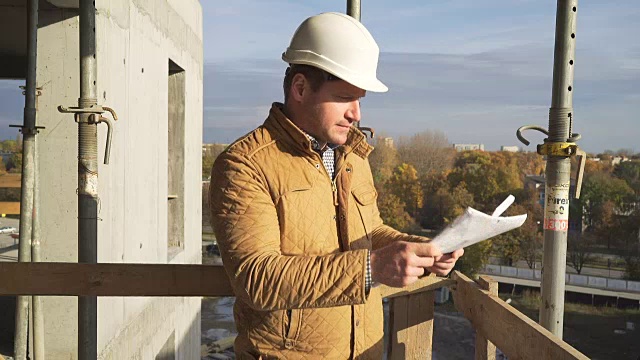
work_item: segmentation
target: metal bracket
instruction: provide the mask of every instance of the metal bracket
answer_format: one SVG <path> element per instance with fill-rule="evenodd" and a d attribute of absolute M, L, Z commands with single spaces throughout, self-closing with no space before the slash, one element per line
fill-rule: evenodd
<path fill-rule="evenodd" d="M 587 155 L 586 152 L 579 148 L 576 148 L 576 152 L 575 155 L 579 157 L 578 164 L 578 168 L 576 174 L 576 182 L 575 193 L 574 198 L 579 199 L 580 198 L 582 182 L 583 182 L 583 178 Z"/>
<path fill-rule="evenodd" d="M 545 139 L 543 144 L 537 145 L 537 154 L 544 156 L 569 157 L 576 156 L 581 157 L 578 161 L 578 167 L 576 177 L 575 198 L 578 199 L 580 197 L 581 189 L 586 161 L 586 152 L 580 149 L 575 142 L 582 137 L 577 133 L 572 133 L 566 142 L 551 142 Z M 527 130 L 536 130 L 541 132 L 548 136 L 549 134 L 546 128 L 533 125 L 527 125 L 519 128 L 516 132 L 517 138 L 524 144 L 528 146 L 531 143 L 522 135 L 522 131 Z"/>
<path fill-rule="evenodd" d="M 36 87 L 36 90 L 35 95 L 37 96 L 41 96 L 42 94 L 43 87 Z M 19 88 L 24 91 L 22 91 L 22 95 L 26 95 L 26 86 L 22 85 L 19 86 Z"/>
<path fill-rule="evenodd" d="M 375 132 L 373 128 L 369 127 L 359 127 L 358 129 L 365 134 L 366 137 L 367 133 L 368 131 L 369 133 L 369 137 L 373 139 L 375 135 Z"/>
<path fill-rule="evenodd" d="M 111 120 L 101 115 L 106 111 L 110 113 L 114 121 L 119 120 L 116 113 L 111 107 L 97 105 L 93 105 L 88 108 L 74 107 L 65 107 L 60 105 L 57 110 L 62 113 L 70 113 L 74 114 L 74 119 L 77 123 L 81 123 L 79 114 L 89 114 L 87 121 L 88 124 L 94 124 L 105 123 L 107 126 L 107 135 L 105 153 L 104 162 L 105 166 L 109 164 L 109 160 L 112 138 L 112 125 Z"/>
<path fill-rule="evenodd" d="M 546 141 L 542 144 L 537 145 L 537 152 L 539 155 L 548 156 L 569 157 L 576 154 L 578 148 L 576 144 L 571 142 L 548 142 Z"/>
<path fill-rule="evenodd" d="M 43 126 L 36 126 L 32 128 L 28 128 L 23 125 L 9 125 L 9 127 L 15 128 L 19 128 L 20 130 L 19 131 L 24 135 L 34 135 L 38 134 L 40 129 L 45 129 L 45 127 Z"/>

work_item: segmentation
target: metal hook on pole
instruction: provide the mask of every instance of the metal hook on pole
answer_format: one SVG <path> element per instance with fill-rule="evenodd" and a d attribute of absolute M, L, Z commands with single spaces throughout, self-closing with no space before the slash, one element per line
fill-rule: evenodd
<path fill-rule="evenodd" d="M 527 125 L 521 127 L 517 129 L 516 134 L 517 138 L 525 145 L 528 146 L 530 143 L 522 134 L 523 131 L 528 130 L 536 130 L 543 133 L 548 136 L 549 134 L 548 130 L 540 126 L 532 125 Z"/>

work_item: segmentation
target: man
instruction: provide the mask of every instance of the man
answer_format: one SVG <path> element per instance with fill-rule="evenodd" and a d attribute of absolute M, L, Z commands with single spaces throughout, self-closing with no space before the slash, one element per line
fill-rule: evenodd
<path fill-rule="evenodd" d="M 383 225 L 376 203 L 377 196 L 367 158 L 372 149 L 361 132 L 353 124 L 360 120 L 360 100 L 367 91 L 385 92 L 388 88 L 376 78 L 378 46 L 363 25 L 349 16 L 336 13 L 324 13 L 307 19 L 299 26 L 282 58 L 289 64 L 284 80 L 284 104 L 274 103 L 264 124 L 230 146 L 216 161 L 212 170 L 210 197 L 212 220 L 225 268 L 237 297 L 234 310 L 238 336 L 234 347 L 239 359 L 276 358 L 359 359 L 363 358 L 380 359 L 383 351 L 383 314 L 380 293 L 371 282 L 399 287 L 410 284 L 428 272 L 446 275 L 462 254 L 462 249 L 444 256 L 424 238 L 405 234 Z"/>

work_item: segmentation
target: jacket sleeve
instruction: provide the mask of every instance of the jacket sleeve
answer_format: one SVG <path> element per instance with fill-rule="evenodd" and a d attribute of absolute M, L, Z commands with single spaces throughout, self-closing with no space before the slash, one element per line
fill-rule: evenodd
<path fill-rule="evenodd" d="M 209 200 L 212 223 L 221 252 L 225 269 L 229 277 L 236 296 L 253 308 L 261 311 L 297 308 L 329 307 L 365 303 L 365 279 L 367 250 L 357 250 L 321 256 L 284 256 L 280 250 L 281 237 L 277 212 L 261 172 L 245 155 L 226 152 L 218 157 L 212 170 Z"/>

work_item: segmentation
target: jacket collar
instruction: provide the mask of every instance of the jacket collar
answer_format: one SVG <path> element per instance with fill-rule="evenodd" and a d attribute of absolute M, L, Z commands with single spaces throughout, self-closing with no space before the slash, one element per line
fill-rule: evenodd
<path fill-rule="evenodd" d="M 282 110 L 284 104 L 275 102 L 272 105 L 269 115 L 264 124 L 265 127 L 275 132 L 277 139 L 291 145 L 300 150 L 307 152 L 313 152 L 313 146 L 311 141 L 307 135 L 301 129 L 285 116 Z M 349 131 L 346 143 L 337 149 L 342 149 L 346 155 L 351 152 L 365 159 L 374 148 L 366 142 L 366 137 L 357 127 L 352 126 Z"/>

